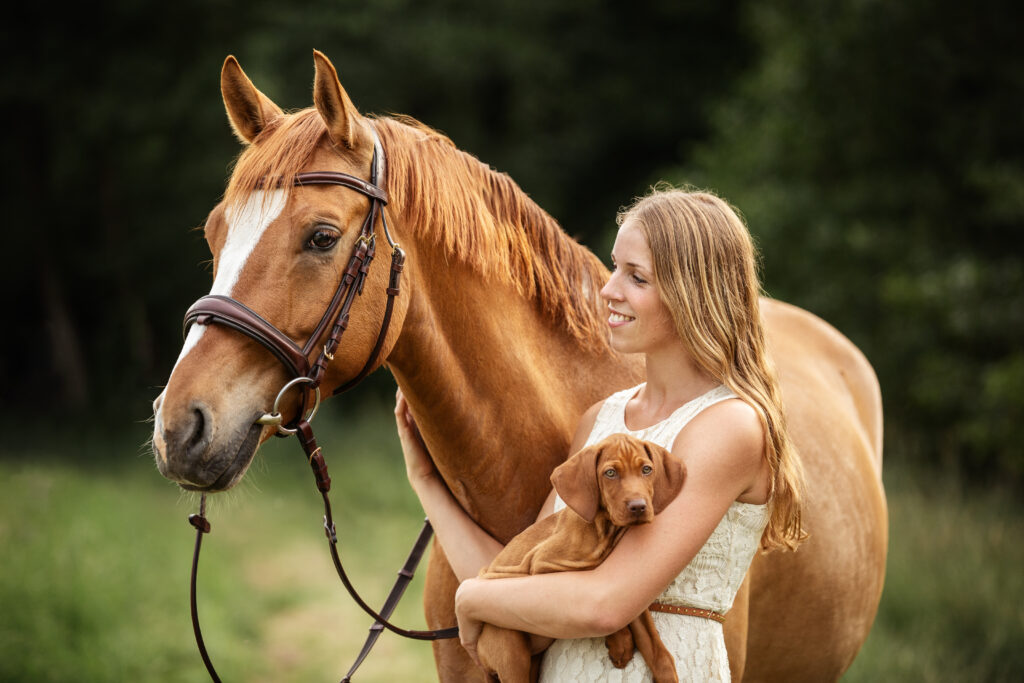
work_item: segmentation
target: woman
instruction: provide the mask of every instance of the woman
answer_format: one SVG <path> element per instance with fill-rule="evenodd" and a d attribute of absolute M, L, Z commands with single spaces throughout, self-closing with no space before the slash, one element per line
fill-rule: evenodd
<path fill-rule="evenodd" d="M 474 579 L 502 546 L 473 522 L 448 492 L 423 447 L 402 395 L 396 401 L 396 416 L 410 480 L 461 583 L 455 599 L 462 643 L 473 657 L 482 622 L 536 634 L 538 647 L 556 640 L 545 654 L 541 681 L 593 681 L 619 675 L 607 656 L 603 637 L 623 627 L 652 603 L 689 607 L 721 614 L 729 609 L 757 548 L 796 547 L 803 537 L 800 520 L 801 469 L 787 434 L 777 382 L 767 357 L 759 309 L 760 290 L 752 241 L 744 224 L 728 204 L 710 193 L 662 190 L 643 198 L 619 216 L 619 230 L 612 253 L 614 271 L 601 293 L 608 306 L 610 341 L 617 352 L 644 354 L 647 382 L 594 404 L 581 418 L 571 453 L 616 432 L 625 432 L 667 447 L 687 464 L 687 479 L 681 494 L 650 524 L 631 529 L 602 565 L 594 570 L 495 580 Z M 730 681 L 721 622 L 707 616 L 657 611 L 653 615 L 663 642 L 673 655 L 681 680 Z M 642 658 L 635 656 L 617 680 L 640 681 L 651 678 Z M 565 506 L 552 490 L 539 519 Z"/>

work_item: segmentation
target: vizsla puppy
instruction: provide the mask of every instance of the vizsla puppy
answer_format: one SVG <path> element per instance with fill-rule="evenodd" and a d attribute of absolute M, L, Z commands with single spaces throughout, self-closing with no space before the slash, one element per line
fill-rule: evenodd
<path fill-rule="evenodd" d="M 622 434 L 615 434 L 577 453 L 552 472 L 551 482 L 568 507 L 534 524 L 515 537 L 480 575 L 484 578 L 502 578 L 553 572 L 592 569 L 606 558 L 629 526 L 650 522 L 680 491 L 685 475 L 684 463 L 660 446 Z M 486 671 L 502 683 L 524 683 L 537 680 L 539 670 L 531 655 L 529 634 L 485 624 L 478 642 L 478 655 Z M 632 658 L 634 643 L 651 670 L 656 683 L 677 682 L 674 660 L 661 641 L 649 612 L 645 612 L 622 630 L 607 638 L 611 658 L 620 669 Z"/>

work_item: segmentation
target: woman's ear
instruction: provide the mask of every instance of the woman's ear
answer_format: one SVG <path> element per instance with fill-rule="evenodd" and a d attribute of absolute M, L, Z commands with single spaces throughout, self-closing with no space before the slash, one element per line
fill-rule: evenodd
<path fill-rule="evenodd" d="M 653 500 L 653 508 L 654 514 L 660 513 L 680 492 L 685 479 L 686 471 L 684 463 L 670 452 L 661 446 L 648 442 L 644 442 L 644 447 L 654 465 L 655 473 Z"/>
<path fill-rule="evenodd" d="M 582 449 L 553 471 L 551 481 L 560 498 L 577 514 L 589 523 L 595 518 L 600 500 L 596 469 L 600 448 L 595 445 Z"/>

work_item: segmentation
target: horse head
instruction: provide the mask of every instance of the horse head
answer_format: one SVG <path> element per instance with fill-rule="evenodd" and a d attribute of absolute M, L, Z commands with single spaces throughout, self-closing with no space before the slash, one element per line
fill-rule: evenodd
<path fill-rule="evenodd" d="M 366 220 L 371 232 L 380 233 L 380 218 L 370 211 L 372 198 L 342 185 L 295 183 L 297 175 L 316 171 L 369 179 L 376 138 L 372 123 L 358 113 L 339 81 L 334 65 L 322 54 L 315 51 L 314 107 L 288 115 L 256 88 L 233 57 L 228 56 L 221 71 L 221 89 L 230 124 L 244 146 L 222 201 L 210 212 L 205 224 L 205 237 L 213 257 L 213 284 L 210 294 L 239 302 L 306 351 L 308 364 L 313 364 L 333 326 L 320 324 L 336 295 Z M 207 324 L 201 317 L 190 328 L 165 389 L 155 401 L 154 451 L 160 473 L 188 489 L 214 491 L 228 489 L 241 479 L 260 444 L 273 435 L 278 427 L 258 421 L 270 410 L 283 386 L 296 375 L 252 338 L 224 325 Z M 377 345 L 390 277 L 386 261 L 368 269 L 337 357 L 328 363 L 319 385 L 326 395 L 358 374 Z M 287 423 L 308 408 L 302 387 L 281 395 L 280 411 Z M 409 300 L 401 295 L 394 306 L 392 331 L 385 336 L 379 358 L 385 358 L 394 341 Z"/>

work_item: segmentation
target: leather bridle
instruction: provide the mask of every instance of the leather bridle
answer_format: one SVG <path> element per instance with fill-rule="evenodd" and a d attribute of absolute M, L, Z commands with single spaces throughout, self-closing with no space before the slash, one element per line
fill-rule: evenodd
<path fill-rule="evenodd" d="M 184 323 L 185 331 L 192 325 L 222 324 L 238 331 L 261 344 L 280 361 L 293 380 L 304 378 L 311 388 L 319 387 L 328 364 L 334 357 L 349 321 L 349 312 L 356 296 L 361 294 L 375 252 L 376 242 L 375 227 L 379 216 L 385 237 L 392 250 L 391 272 L 386 309 L 376 343 L 361 371 L 353 378 L 335 390 L 335 394 L 345 391 L 357 384 L 373 370 L 388 332 L 395 299 L 399 293 L 399 282 L 405 259 L 404 252 L 391 236 L 383 208 L 388 201 L 383 185 L 385 159 L 382 147 L 374 132 L 374 148 L 369 182 L 345 173 L 320 171 L 296 174 L 293 182 L 294 186 L 337 185 L 354 190 L 369 198 L 370 206 L 346 268 L 333 296 L 310 337 L 302 347 L 261 316 L 237 300 L 221 295 L 208 295 L 197 300 L 186 312 Z M 328 327 L 331 331 L 313 363 L 308 359 Z M 272 424 L 269 418 L 260 424 Z"/>
<path fill-rule="evenodd" d="M 369 181 L 344 173 L 323 171 L 299 173 L 294 178 L 294 186 L 337 185 L 351 189 L 368 197 L 370 206 L 346 268 L 331 301 L 308 340 L 301 346 L 246 305 L 227 296 L 210 295 L 200 298 L 186 312 L 183 326 L 219 324 L 235 330 L 265 347 L 284 367 L 290 378 L 277 395 L 272 410 L 258 419 L 257 424 L 276 426 L 278 436 L 296 435 L 306 455 L 324 503 L 324 528 L 338 576 L 354 600 L 375 622 L 361 652 L 343 680 L 347 682 L 366 656 L 384 628 L 405 637 L 421 640 L 432 640 L 458 637 L 458 627 L 432 631 L 412 631 L 398 627 L 387 621 L 410 581 L 432 533 L 432 528 L 427 520 L 380 613 L 373 610 L 357 593 L 342 565 L 337 547 L 337 535 L 328 495 L 330 484 L 326 462 L 310 425 L 320 401 L 320 386 L 328 365 L 334 358 L 348 325 L 350 310 L 356 297 L 361 294 L 375 251 L 377 217 L 392 253 L 386 308 L 376 342 L 361 370 L 332 393 L 337 394 L 352 388 L 376 368 L 390 326 L 395 300 L 400 292 L 400 279 L 406 255 L 390 234 L 384 209 L 387 199 L 384 183 L 386 164 L 383 147 L 373 130 L 374 147 Z M 211 678 L 220 681 L 206 650 L 199 624 L 196 596 L 198 565 L 202 536 L 212 528 L 205 516 L 205 497 L 203 493 L 199 513 L 190 515 L 189 521 L 197 530 L 192 566 L 190 595 L 193 627 L 198 648 Z M 282 397 L 295 385 L 303 389 L 297 417 L 289 426 L 284 425 L 279 408 Z M 315 394 L 313 407 L 306 413 L 310 390 Z M 309 361 L 319 345 L 315 360 Z M 320 340 L 326 332 L 327 336 L 320 347 Z"/>

